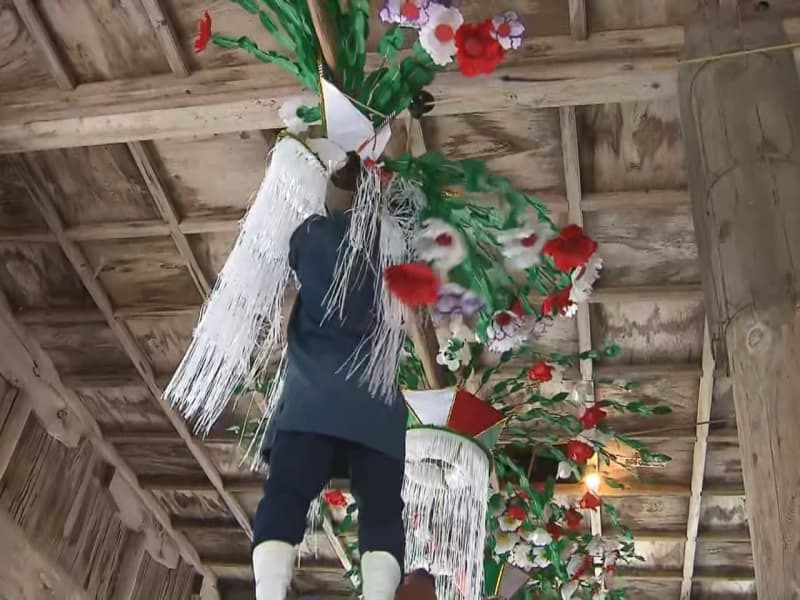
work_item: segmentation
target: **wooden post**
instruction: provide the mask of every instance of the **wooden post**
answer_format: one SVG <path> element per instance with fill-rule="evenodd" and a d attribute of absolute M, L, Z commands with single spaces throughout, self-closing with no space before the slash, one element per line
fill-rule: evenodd
<path fill-rule="evenodd" d="M 798 303 L 800 280 L 800 82 L 791 51 L 779 51 L 685 65 L 680 72 L 679 89 L 695 227 L 701 261 L 709 323 L 718 364 L 727 364 L 733 387 L 751 537 L 759 598 L 791 598 L 800 591 L 800 461 L 800 436 L 796 433 L 800 424 L 800 310 Z M 700 0 L 698 11 L 686 27 L 685 56 L 691 58 L 787 43 L 780 21 L 760 2 L 761 12 L 748 18 L 729 4 L 716 0 Z"/>

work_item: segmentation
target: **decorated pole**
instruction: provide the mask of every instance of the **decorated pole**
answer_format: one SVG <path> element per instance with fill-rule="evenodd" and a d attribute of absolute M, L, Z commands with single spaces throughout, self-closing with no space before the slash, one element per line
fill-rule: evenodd
<path fill-rule="evenodd" d="M 691 59 L 737 52 L 738 57 L 689 63 L 680 73 L 680 97 L 695 228 L 705 281 L 706 306 L 718 364 L 726 364 L 733 386 L 751 538 L 753 542 L 758 596 L 765 598 L 794 598 L 800 588 L 800 507 L 796 497 L 800 488 L 800 438 L 797 434 L 800 412 L 797 391 L 800 387 L 800 237 L 800 202 L 800 83 L 791 50 L 741 55 L 742 50 L 783 45 L 787 40 L 777 14 L 772 14 L 766 2 L 751 3 L 760 7 L 759 14 L 744 14 L 744 5 L 729 12 L 715 2 L 704 0 L 686 30 L 685 57 Z"/>

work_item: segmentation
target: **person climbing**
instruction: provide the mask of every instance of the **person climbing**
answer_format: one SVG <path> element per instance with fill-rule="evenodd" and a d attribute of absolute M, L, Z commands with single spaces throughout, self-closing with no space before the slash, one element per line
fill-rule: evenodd
<path fill-rule="evenodd" d="M 360 347 L 363 339 L 372 329 L 376 317 L 373 308 L 383 280 L 368 257 L 363 277 L 350 287 L 343 311 L 326 317 L 325 299 L 335 271 L 338 254 L 349 226 L 351 215 L 332 199 L 343 195 L 340 189 L 328 193 L 328 216 L 311 216 L 291 235 L 290 262 L 300 286 L 288 325 L 286 377 L 262 453 L 269 466 L 269 475 L 254 521 L 253 565 L 257 600 L 283 600 L 289 587 L 298 544 L 304 537 L 308 507 L 341 466 L 347 471 L 358 508 L 359 541 L 364 600 L 393 600 L 401 580 L 405 541 L 402 498 L 407 412 L 400 389 L 395 389 L 389 398 L 375 398 L 361 382 L 361 371 L 350 373 L 342 367 Z M 346 188 L 355 189 L 354 178 L 344 184 Z"/>

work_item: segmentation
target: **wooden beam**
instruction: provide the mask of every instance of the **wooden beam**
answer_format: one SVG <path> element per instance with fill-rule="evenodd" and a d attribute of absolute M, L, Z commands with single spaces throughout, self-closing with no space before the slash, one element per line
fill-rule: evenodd
<path fill-rule="evenodd" d="M 613 579 L 625 582 L 630 581 L 682 581 L 682 572 L 678 569 L 631 569 L 626 568 L 617 570 Z M 695 581 L 712 583 L 717 582 L 731 582 L 735 581 L 746 582 L 750 582 L 754 580 L 754 574 L 752 570 L 743 569 L 729 570 L 716 569 L 699 572 L 695 575 Z"/>
<path fill-rule="evenodd" d="M 171 236 L 185 264 L 196 287 L 203 298 L 207 297 L 211 287 L 191 248 L 187 238 L 180 229 L 177 212 L 172 201 L 169 197 L 156 165 L 155 153 L 150 142 L 129 142 L 127 146 L 133 157 L 161 217 L 167 224 Z M 157 0 L 148 0 L 152 3 L 157 4 Z"/>
<path fill-rule="evenodd" d="M 118 571 L 117 580 L 114 590 L 114 595 L 113 600 L 135 600 L 136 596 L 137 586 L 136 586 L 141 566 L 145 556 L 146 550 L 145 536 L 141 533 L 133 533 L 128 538 Z"/>
<path fill-rule="evenodd" d="M 156 380 L 152 366 L 125 323 L 115 317 L 109 296 L 94 276 L 90 263 L 79 246 L 64 235 L 64 224 L 56 209 L 53 197 L 55 186 L 46 176 L 34 156 L 26 156 L 23 163 L 18 164 L 20 172 L 30 191 L 33 201 L 44 220 L 57 239 L 64 254 L 73 267 L 125 352 L 133 363 L 134 367 L 178 434 L 186 443 L 187 447 L 227 506 L 248 536 L 252 537 L 252 531 L 247 513 L 238 500 L 225 490 L 221 476 L 201 442 L 193 438 L 190 430 L 182 418 L 163 397 L 163 389 Z"/>
<path fill-rule="evenodd" d="M 172 528 L 169 516 L 155 497 L 141 488 L 136 481 L 136 475 L 117 451 L 104 437 L 96 421 L 74 392 L 64 386 L 52 362 L 30 333 L 14 319 L 5 296 L 0 291 L 0 337 L 3 341 L 3 351 L 0 355 L 0 370 L 6 378 L 24 388 L 26 397 L 41 403 L 50 403 L 52 410 L 57 412 L 61 420 L 70 423 L 88 438 L 102 459 L 115 468 L 117 472 L 130 486 L 139 502 L 150 512 L 155 520 L 173 540 L 188 563 L 192 564 L 200 574 L 214 575 L 201 561 L 197 552 L 185 536 Z M 2 360 L 9 357 L 14 357 L 14 362 Z"/>
<path fill-rule="evenodd" d="M 583 213 L 636 210 L 659 211 L 687 210 L 689 205 L 689 196 L 687 191 L 675 190 L 652 190 L 639 192 L 583 193 L 582 203 Z M 66 228 L 65 235 L 73 241 L 95 241 L 144 238 L 169 236 L 173 233 L 170 225 L 161 220 L 141 220 L 135 221 L 96 223 L 79 225 Z M 208 216 L 190 217 L 178 221 L 177 228 L 183 235 L 193 235 L 211 233 L 233 233 L 238 231 L 243 214 L 226 217 L 212 217 Z M 49 232 L 17 230 L 0 228 L 0 242 L 13 243 L 55 243 L 55 237 Z M 543 198 L 548 208 L 554 213 L 567 211 L 566 196 L 557 192 L 549 193 Z"/>
<path fill-rule="evenodd" d="M 54 600 L 93 600 L 95 596 L 91 594 L 76 581 L 74 577 L 47 553 L 32 544 L 23 528 L 16 523 L 5 506 L 0 506 L 0 537 L 3 541 L 3 558 L 0 562 L 0 598 L 31 600 L 47 598 Z"/>
<path fill-rule="evenodd" d="M 684 66 L 680 75 L 680 105 L 696 235 L 705 285 L 706 307 L 716 361 L 727 367 L 732 383 L 737 425 L 741 446 L 742 465 L 759 598 L 787 598 L 796 595 L 800 585 L 800 528 L 789 524 L 800 523 L 800 504 L 797 493 L 800 488 L 800 438 L 796 431 L 800 416 L 797 394 L 800 387 L 800 247 L 800 205 L 797 201 L 800 176 L 800 81 L 792 51 L 785 50 Z M 756 19 L 729 18 L 714 2 L 703 2 L 687 26 L 685 56 L 696 57 L 785 44 L 788 40 L 779 20 L 769 9 Z"/>
<path fill-rule="evenodd" d="M 0 479 L 2 479 L 7 469 L 31 412 L 31 405 L 24 401 L 17 388 L 11 386 L 2 397 L 2 407 L 10 406 L 4 420 L 0 424 Z"/>
<path fill-rule="evenodd" d="M 569 10 L 570 30 L 573 38 L 577 40 L 585 40 L 588 36 L 588 24 L 586 8 L 586 0 L 569 0 Z"/>
<path fill-rule="evenodd" d="M 133 80 L 85 84 L 68 94 L 40 91 L 24 94 L 0 94 L 0 105 L 5 106 L 0 121 L 0 153 L 17 153 L 48 149 L 265 129 L 279 129 L 284 125 L 277 112 L 284 102 L 302 91 L 298 84 L 271 87 L 269 97 L 264 96 L 263 81 L 273 79 L 275 72 L 261 65 L 221 70 L 200 70 L 181 80 L 168 76 L 157 76 Z M 670 56 L 642 59 L 608 59 L 568 63 L 527 65 L 523 63 L 499 69 L 492 75 L 483 77 L 480 86 L 457 72 L 441 73 L 429 88 L 437 103 L 432 114 L 440 116 L 511 109 L 526 110 L 558 106 L 630 101 L 647 101 L 675 97 L 677 61 Z"/>
<path fill-rule="evenodd" d="M 172 24 L 165 12 L 160 0 L 140 0 L 155 32 L 163 53 L 174 75 L 178 77 L 187 77 L 190 73 L 190 69 L 187 63 L 179 41 Z"/>
<path fill-rule="evenodd" d="M 75 80 L 54 43 L 42 18 L 33 0 L 14 0 L 14 4 L 20 17 L 34 40 L 43 54 L 49 69 L 59 88 L 63 90 L 71 90 L 75 88 Z"/>
<path fill-rule="evenodd" d="M 691 595 L 692 581 L 699 524 L 701 516 L 701 508 L 709 430 L 708 422 L 711 416 L 711 407 L 713 396 L 715 363 L 711 347 L 711 340 L 707 323 L 705 323 L 703 340 L 703 373 L 700 383 L 698 397 L 696 442 L 694 446 L 691 488 L 687 526 L 687 534 L 683 560 L 683 574 L 680 600 L 689 600 Z"/>

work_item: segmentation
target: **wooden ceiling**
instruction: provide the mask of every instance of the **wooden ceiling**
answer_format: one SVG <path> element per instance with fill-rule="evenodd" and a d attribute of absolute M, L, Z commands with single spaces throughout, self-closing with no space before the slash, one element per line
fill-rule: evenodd
<path fill-rule="evenodd" d="M 96 447 L 136 475 L 140 491 L 199 572 L 216 574 L 232 598 L 249 577 L 249 522 L 260 496 L 260 480 L 239 465 L 238 443 L 225 434 L 225 426 L 241 420 L 248 407 L 237 406 L 208 440 L 199 439 L 158 399 L 190 338 L 202 302 L 235 240 L 237 224 L 262 176 L 265 159 L 280 124 L 276 109 L 299 88 L 286 75 L 243 54 L 211 49 L 200 55 L 190 53 L 196 19 L 207 8 L 217 30 L 253 36 L 264 48 L 272 45 L 256 21 L 228 0 L 0 0 L 0 289 L 16 332 L 24 332 L 31 356 L 48 356 L 56 368 L 48 383 L 83 421 L 100 427 L 91 436 Z M 651 422 L 621 416 L 612 423 L 621 430 L 636 432 L 674 460 L 664 468 L 639 468 L 642 481 L 608 495 L 624 522 L 634 529 L 644 564 L 619 574 L 635 599 L 700 598 L 755 597 L 755 584 L 731 391 L 709 357 L 696 246 L 693 235 L 676 92 L 677 56 L 683 41 L 682 23 L 692 9 L 690 0 L 463 0 L 468 18 L 515 7 L 528 25 L 527 45 L 493 76 L 470 81 L 451 71 L 438 77 L 431 89 L 440 105 L 422 121 L 422 142 L 453 157 L 478 157 L 523 189 L 546 199 L 560 223 L 581 222 L 598 241 L 605 265 L 598 292 L 575 320 L 560 322 L 542 340 L 545 347 L 571 353 L 613 339 L 623 350 L 622 358 L 597 365 L 596 379 L 642 380 L 638 393 L 671 405 L 673 414 Z M 295 591 L 347 596 L 340 542 L 320 535 L 318 556 L 305 559 L 295 578 Z M 800 2 L 772 0 L 770 10 L 782 11 L 790 38 L 800 39 Z M 615 384 L 600 384 L 600 397 L 631 396 Z M 48 412 L 44 403 L 33 407 L 40 417 Z M 695 426 L 710 417 L 711 429 Z M 759 3 L 741 1 L 744 11 Z"/>

